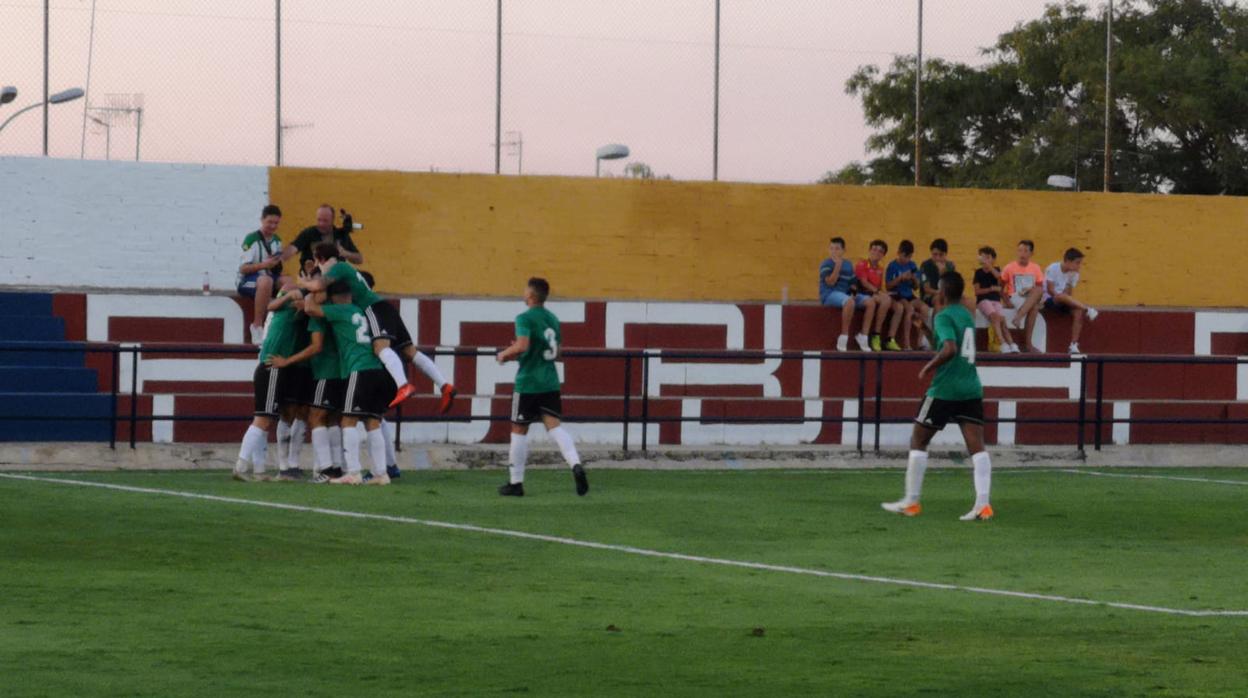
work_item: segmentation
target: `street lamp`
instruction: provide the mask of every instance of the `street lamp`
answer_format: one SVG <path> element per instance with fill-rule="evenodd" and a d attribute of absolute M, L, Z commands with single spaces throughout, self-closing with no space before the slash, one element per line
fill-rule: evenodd
<path fill-rule="evenodd" d="M 600 176 L 600 165 L 602 160 L 613 160 L 629 157 L 630 151 L 626 145 L 618 144 L 609 144 L 598 148 L 596 152 L 595 173 L 595 177 Z"/>
<path fill-rule="evenodd" d="M 17 88 L 12 86 L 6 86 L 0 89 L 0 105 L 7 104 L 15 100 L 18 93 Z"/>
<path fill-rule="evenodd" d="M 51 94 L 46 103 L 55 105 L 73 101 L 83 97 L 84 93 L 83 88 L 72 88 Z M 12 121 L 23 113 L 43 106 L 44 102 L 38 102 L 17 111 L 0 125 L 0 132 Z M 16 96 L 15 89 L 12 95 Z"/>
<path fill-rule="evenodd" d="M 1076 179 L 1067 175 L 1060 175 L 1057 174 L 1048 176 L 1046 183 L 1049 187 L 1059 189 L 1075 191 L 1076 187 Z"/>

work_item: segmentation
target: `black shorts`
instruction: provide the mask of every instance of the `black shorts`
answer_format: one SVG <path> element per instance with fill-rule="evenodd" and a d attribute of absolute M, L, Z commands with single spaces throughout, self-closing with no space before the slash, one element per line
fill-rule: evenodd
<path fill-rule="evenodd" d="M 1052 298 L 1044 300 L 1044 309 L 1050 311 L 1068 315 L 1072 313 L 1072 307 L 1057 302 Z"/>
<path fill-rule="evenodd" d="M 310 404 L 314 407 L 333 412 L 341 412 L 344 403 L 347 380 L 342 379 L 320 379 L 315 382 L 313 393 L 313 398 Z"/>
<path fill-rule="evenodd" d="M 383 300 L 368 307 L 365 311 L 371 333 L 374 339 L 389 339 L 393 349 L 398 350 L 412 345 L 413 341 L 395 306 L 388 302 Z"/>
<path fill-rule="evenodd" d="M 255 370 L 253 377 L 254 391 L 254 415 L 259 416 L 278 416 L 281 402 L 281 394 L 282 370 L 275 367 L 259 364 Z"/>
<path fill-rule="evenodd" d="M 389 409 L 389 404 L 395 396 L 397 390 L 394 381 L 385 369 L 370 369 L 365 371 L 353 372 L 346 381 L 345 396 L 341 412 L 345 415 L 380 419 Z"/>
<path fill-rule="evenodd" d="M 956 401 L 942 400 L 926 396 L 914 421 L 919 425 L 940 431 L 950 422 L 961 424 L 969 423 L 983 425 L 984 421 L 983 399 Z"/>
<path fill-rule="evenodd" d="M 288 403 L 303 405 L 308 405 L 312 404 L 315 382 L 310 367 L 302 364 L 296 364 L 281 370 L 280 387 L 279 385 L 280 400 L 283 404 Z"/>
<path fill-rule="evenodd" d="M 542 420 L 543 415 L 548 415 L 558 419 L 562 419 L 561 393 L 557 391 L 541 393 L 513 393 L 511 420 L 514 424 L 528 424 Z"/>

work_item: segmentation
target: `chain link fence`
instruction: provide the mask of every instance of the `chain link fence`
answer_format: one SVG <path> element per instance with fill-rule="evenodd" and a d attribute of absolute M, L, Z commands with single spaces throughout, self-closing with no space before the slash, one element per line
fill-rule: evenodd
<path fill-rule="evenodd" d="M 862 65 L 888 66 L 897 56 L 913 55 L 918 45 L 918 0 L 300 0 L 0 0 L 0 84 L 18 87 L 18 98 L 0 108 L 0 123 L 43 98 L 45 4 L 47 9 L 49 93 L 80 86 L 87 97 L 48 107 L 47 152 L 51 156 L 208 163 L 284 165 L 488 173 L 502 173 L 582 176 L 642 174 L 686 180 L 809 182 L 866 155 L 862 105 L 844 89 L 848 78 Z M 1041 15 L 1046 0 L 929 0 L 924 13 L 924 56 L 977 64 L 1000 33 Z M 0 155 L 38 155 L 44 152 L 43 110 L 35 107 L 0 130 Z M 629 146 L 628 158 L 598 162 L 596 149 L 611 142 Z"/>

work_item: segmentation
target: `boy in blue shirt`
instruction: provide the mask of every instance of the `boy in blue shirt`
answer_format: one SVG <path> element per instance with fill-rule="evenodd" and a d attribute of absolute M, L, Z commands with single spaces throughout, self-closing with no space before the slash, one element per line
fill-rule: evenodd
<path fill-rule="evenodd" d="M 841 312 L 841 331 L 837 338 L 836 349 L 843 352 L 848 350 L 848 336 L 854 313 L 857 306 L 855 290 L 856 278 L 853 263 L 844 257 L 845 247 L 845 240 L 839 236 L 830 239 L 829 250 L 830 257 L 821 263 L 819 273 L 819 295 L 821 304 L 826 307 L 840 308 Z M 868 337 L 861 332 L 857 339 L 860 346 L 866 351 L 868 344 Z M 874 299 L 868 298 L 861 307 L 874 306 Z"/>
<path fill-rule="evenodd" d="M 908 350 L 912 349 L 911 337 L 916 318 L 926 318 L 927 306 L 919 297 L 917 292 L 920 288 L 920 275 L 918 266 L 913 262 L 914 244 L 908 240 L 903 240 L 899 245 L 897 258 L 888 265 L 885 275 L 885 284 L 893 300 L 894 311 L 890 327 L 890 340 L 887 347 L 892 350 Z M 920 345 L 926 344 L 926 338 L 919 332 Z M 900 345 L 896 344 L 900 338 Z"/>

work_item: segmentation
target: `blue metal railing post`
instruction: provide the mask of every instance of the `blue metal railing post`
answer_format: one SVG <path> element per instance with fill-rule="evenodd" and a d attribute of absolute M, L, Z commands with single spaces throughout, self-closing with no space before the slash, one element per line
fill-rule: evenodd
<path fill-rule="evenodd" d="M 129 441 L 131 450 L 136 448 L 137 432 L 137 384 L 138 362 L 138 347 L 131 347 L 131 357 L 132 355 L 131 368 L 132 372 L 130 406 L 130 426 Z"/>

